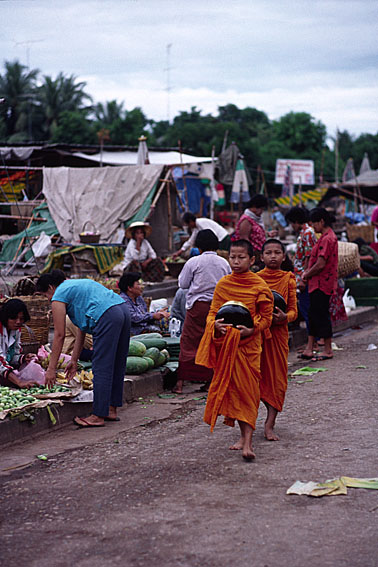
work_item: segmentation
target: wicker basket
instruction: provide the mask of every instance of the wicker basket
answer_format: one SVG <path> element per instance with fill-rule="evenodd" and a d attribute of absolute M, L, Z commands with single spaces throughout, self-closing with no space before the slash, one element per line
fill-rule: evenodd
<path fill-rule="evenodd" d="M 349 241 L 353 241 L 357 238 L 361 238 L 365 240 L 369 244 L 374 241 L 374 225 L 357 225 L 347 224 L 346 228 Z"/>
<path fill-rule="evenodd" d="M 31 296 L 20 296 L 10 298 L 12 299 L 18 299 L 24 302 L 28 310 L 30 317 L 30 321 L 21 328 L 21 342 L 24 353 L 32 352 L 36 352 L 39 346 L 47 343 L 49 339 L 49 332 L 51 320 L 51 306 L 48 299 L 41 295 L 35 295 Z M 5 303 L 7 299 L 1 301 L 1 303 Z"/>
<path fill-rule="evenodd" d="M 338 277 L 343 278 L 357 271 L 360 267 L 360 261 L 358 249 L 358 245 L 350 242 L 344 242 L 338 241 Z"/>
<path fill-rule="evenodd" d="M 101 235 L 96 229 L 92 221 L 87 221 L 84 225 L 82 231 L 79 235 L 80 241 L 82 243 L 88 244 L 92 244 L 99 243 Z M 85 231 L 86 227 L 90 224 L 93 228 L 93 233 L 88 235 Z"/>

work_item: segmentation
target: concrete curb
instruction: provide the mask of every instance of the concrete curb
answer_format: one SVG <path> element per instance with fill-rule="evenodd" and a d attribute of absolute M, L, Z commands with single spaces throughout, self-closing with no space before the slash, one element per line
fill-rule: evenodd
<path fill-rule="evenodd" d="M 62 406 L 55 404 L 51 404 L 50 407 L 57 421 L 55 425 L 52 424 L 47 408 L 36 409 L 33 413 L 36 421 L 21 421 L 17 418 L 13 419 L 6 418 L 0 422 L 0 447 L 16 442 L 22 441 L 30 438 L 36 435 L 53 431 L 58 429 L 72 422 L 74 416 L 86 416 L 91 412 L 92 406 L 91 402 L 76 403 L 64 402 Z M 124 403 L 131 403 L 141 398 L 143 398 L 163 392 L 163 373 L 159 370 L 152 370 L 148 372 L 137 376 L 128 375 L 125 378 L 123 398 Z"/>

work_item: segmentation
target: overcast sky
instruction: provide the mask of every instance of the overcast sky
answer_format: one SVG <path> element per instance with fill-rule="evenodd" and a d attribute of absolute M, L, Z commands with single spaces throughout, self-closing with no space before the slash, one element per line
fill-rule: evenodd
<path fill-rule="evenodd" d="M 233 103 L 242 108 L 249 106 L 265 111 L 272 120 L 290 111 L 306 111 L 326 124 L 329 136 L 333 135 L 337 127 L 356 135 L 362 132 L 378 133 L 378 0 L 92 0 L 0 0 L 0 51 L 2 62 L 17 59 L 33 68 L 37 68 L 45 75 L 55 76 L 61 71 L 87 83 L 86 91 L 97 101 L 122 100 L 127 110 L 140 106 L 149 119 L 166 119 L 168 115 L 167 74 L 167 45 L 171 43 L 169 112 L 171 118 L 181 110 L 190 110 L 192 105 L 206 113 L 216 113 L 218 106 Z"/>

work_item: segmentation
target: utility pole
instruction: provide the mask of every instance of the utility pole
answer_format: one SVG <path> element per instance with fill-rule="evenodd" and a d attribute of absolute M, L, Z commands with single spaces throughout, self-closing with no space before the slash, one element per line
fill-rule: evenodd
<path fill-rule="evenodd" d="M 45 39 L 38 39 L 36 40 L 27 40 L 20 42 L 15 42 L 15 46 L 26 46 L 26 65 L 29 72 L 30 72 L 30 45 L 36 43 L 43 42 Z M 30 95 L 27 101 L 28 105 L 28 135 L 29 141 L 32 141 L 32 114 L 31 99 L 32 95 Z"/>
<path fill-rule="evenodd" d="M 167 80 L 166 84 L 167 100 L 167 118 L 169 124 L 170 122 L 170 93 L 172 89 L 170 82 L 170 73 L 171 69 L 170 62 L 170 55 L 172 44 L 173 43 L 169 43 L 166 47 L 166 63 L 167 65 L 165 70 L 166 72 L 166 76 Z"/>
<path fill-rule="evenodd" d="M 335 146 L 335 183 L 337 184 L 339 180 L 339 132 L 337 127 L 336 131 Z"/>

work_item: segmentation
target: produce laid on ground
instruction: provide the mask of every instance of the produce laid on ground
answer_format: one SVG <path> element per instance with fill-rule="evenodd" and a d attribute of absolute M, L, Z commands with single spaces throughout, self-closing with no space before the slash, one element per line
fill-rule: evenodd
<path fill-rule="evenodd" d="M 93 390 L 93 374 L 92 370 L 82 370 L 73 377 L 72 383 L 81 383 L 83 390 Z M 57 380 L 62 383 L 68 383 L 64 373 L 58 371 L 57 376 Z"/>
<path fill-rule="evenodd" d="M 133 336 L 130 341 L 129 350 L 126 366 L 126 374 L 132 375 L 141 374 L 150 369 L 164 365 L 169 359 L 169 354 L 165 347 L 167 344 L 160 333 L 147 333 L 144 334 Z"/>
<path fill-rule="evenodd" d="M 185 259 L 179 256 L 174 258 L 172 256 L 168 256 L 165 261 L 168 263 L 185 263 L 186 261 Z"/>
<path fill-rule="evenodd" d="M 2 386 L 0 389 L 0 412 L 7 410 L 14 409 L 22 408 L 31 404 L 37 402 L 37 398 L 30 394 L 29 390 L 24 389 L 22 390 L 17 390 L 10 388 L 6 386 Z"/>

